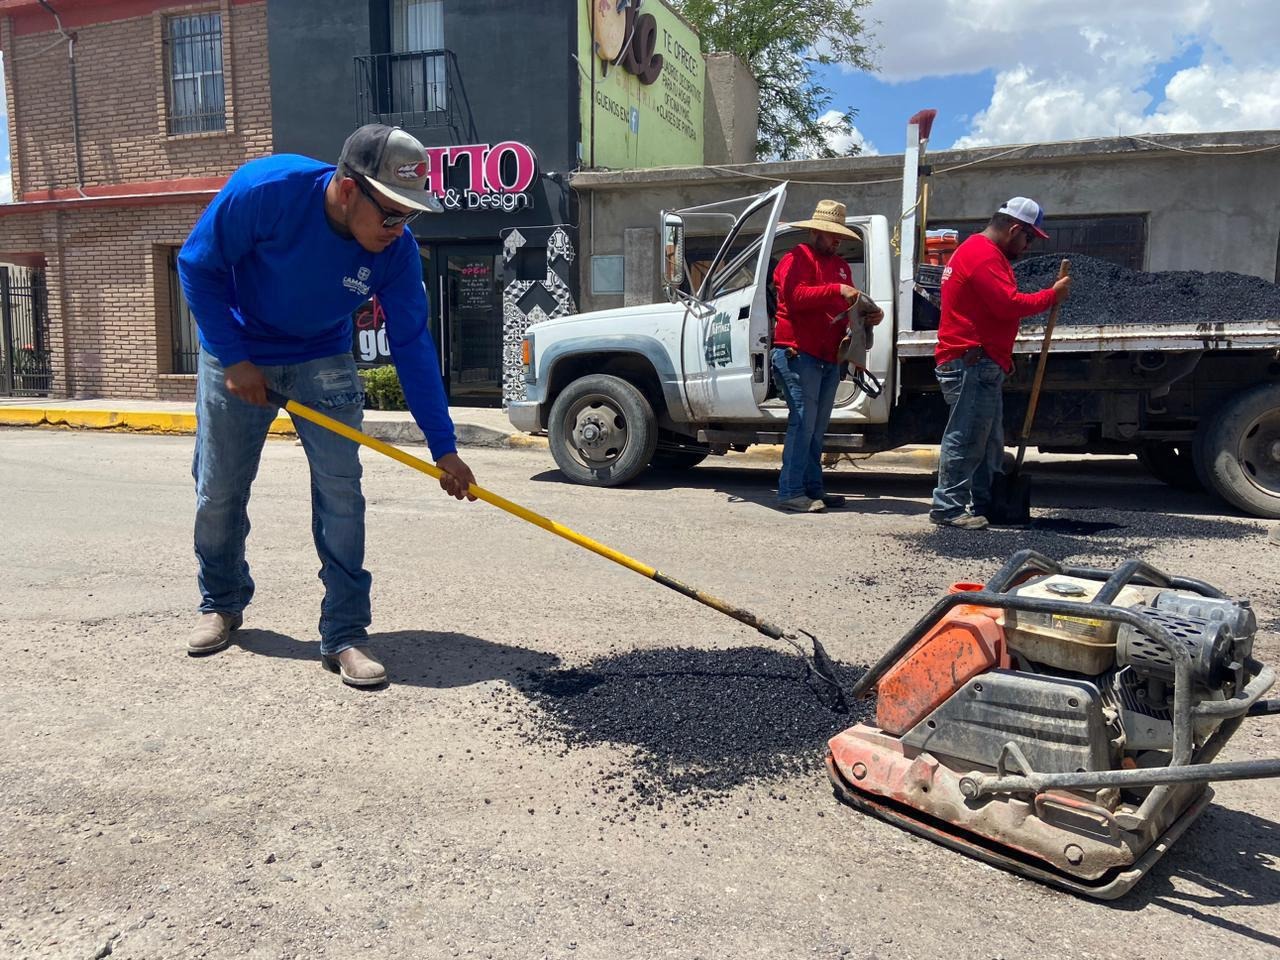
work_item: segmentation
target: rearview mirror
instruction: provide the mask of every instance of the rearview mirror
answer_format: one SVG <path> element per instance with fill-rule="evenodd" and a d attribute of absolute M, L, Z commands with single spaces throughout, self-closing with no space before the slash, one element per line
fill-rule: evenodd
<path fill-rule="evenodd" d="M 664 212 L 662 216 L 662 244 L 663 282 L 669 296 L 672 288 L 678 288 L 685 278 L 684 222 L 678 214 Z"/>

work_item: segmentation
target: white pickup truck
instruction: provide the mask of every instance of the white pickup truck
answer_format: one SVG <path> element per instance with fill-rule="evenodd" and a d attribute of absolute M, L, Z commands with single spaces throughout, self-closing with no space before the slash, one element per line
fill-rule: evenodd
<path fill-rule="evenodd" d="M 523 345 L 525 400 L 509 403 L 509 419 L 519 431 L 547 434 L 556 464 L 572 482 L 605 486 L 626 483 L 648 468 L 682 470 L 712 455 L 783 440 L 788 410 L 772 385 L 769 366 L 772 324 L 768 285 L 773 265 L 806 234 L 778 224 L 788 188 L 783 184 L 759 195 L 660 214 L 659 263 L 663 264 L 667 302 L 566 316 L 531 326 Z M 1158 478 L 1177 487 L 1207 487 L 1244 512 L 1280 518 L 1280 317 L 1262 322 L 1075 325 L 1056 328 L 1031 443 L 1046 452 L 1135 453 Z M 867 369 L 885 385 L 879 397 L 870 397 L 849 380 L 842 382 L 823 448 L 829 451 L 874 453 L 907 444 L 939 442 L 947 413 L 932 372 L 937 320 L 916 264 L 925 229 L 918 212 L 927 196 L 927 169 L 923 163 L 933 111 L 923 111 L 908 124 L 901 223 L 894 229 L 884 216 L 851 216 L 846 222 L 861 238 L 842 245 L 856 284 L 886 312 L 868 355 Z M 1024 413 L 1044 325 L 1027 321 L 1017 340 L 1018 370 L 1007 386 L 1006 435 L 1014 438 Z"/>

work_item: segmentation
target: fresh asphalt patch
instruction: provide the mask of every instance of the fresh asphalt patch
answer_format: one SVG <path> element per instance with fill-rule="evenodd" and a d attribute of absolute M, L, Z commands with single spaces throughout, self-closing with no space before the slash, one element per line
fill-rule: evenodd
<path fill-rule="evenodd" d="M 793 654 L 755 646 L 721 650 L 669 647 L 611 654 L 573 668 L 530 672 L 517 688 L 538 708 L 525 722 L 525 734 L 541 743 L 621 747 L 629 763 L 604 773 L 594 790 L 606 820 L 633 819 L 641 808 L 685 810 L 707 806 L 742 784 L 781 784 L 793 776 L 813 775 L 821 768 L 827 739 L 875 711 L 873 701 L 852 704 L 850 713 L 832 713 L 805 684 L 805 661 Z M 836 662 L 837 678 L 848 691 L 866 667 Z"/>

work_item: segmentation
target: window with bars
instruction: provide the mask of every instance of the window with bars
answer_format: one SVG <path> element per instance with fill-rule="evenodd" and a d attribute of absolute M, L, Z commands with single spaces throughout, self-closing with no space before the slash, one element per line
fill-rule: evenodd
<path fill-rule="evenodd" d="M 170 248 L 168 252 L 169 312 L 171 326 L 172 360 L 171 372 L 175 374 L 197 374 L 199 354 L 199 343 L 195 320 L 183 293 L 177 269 L 178 248 Z"/>
<path fill-rule="evenodd" d="M 392 53 L 390 59 L 392 97 L 391 112 L 421 115 L 445 110 L 447 91 L 444 34 L 443 0 L 392 0 L 391 18 L 392 30 Z"/>
<path fill-rule="evenodd" d="M 177 135 L 225 131 L 226 127 L 225 86 L 223 69 L 222 18 L 219 12 L 167 17 L 164 23 L 164 49 L 169 135 Z"/>

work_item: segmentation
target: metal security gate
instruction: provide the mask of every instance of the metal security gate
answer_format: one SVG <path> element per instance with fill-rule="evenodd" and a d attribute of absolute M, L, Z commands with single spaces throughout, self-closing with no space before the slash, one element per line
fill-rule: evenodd
<path fill-rule="evenodd" d="M 44 271 L 17 267 L 0 267 L 0 396 L 46 396 L 52 388 L 46 284 Z"/>

